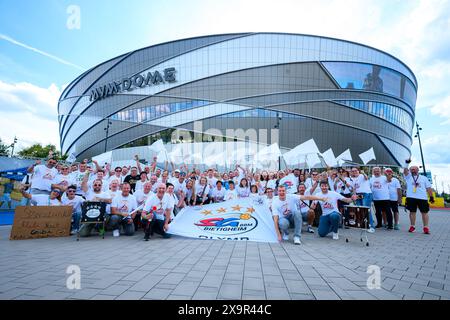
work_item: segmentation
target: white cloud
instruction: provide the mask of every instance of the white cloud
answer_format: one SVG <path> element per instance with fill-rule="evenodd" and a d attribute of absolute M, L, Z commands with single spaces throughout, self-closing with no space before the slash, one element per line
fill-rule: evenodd
<path fill-rule="evenodd" d="M 61 90 L 55 84 L 51 84 L 48 88 L 42 88 L 26 82 L 18 83 L 8 83 L 0 80 L 0 107 L 2 122 L 0 129 L 0 137 L 7 143 L 11 143 L 16 135 L 18 139 L 18 143 L 15 150 L 17 151 L 34 143 L 55 144 L 59 149 L 59 140 L 57 116 L 57 105 Z"/>

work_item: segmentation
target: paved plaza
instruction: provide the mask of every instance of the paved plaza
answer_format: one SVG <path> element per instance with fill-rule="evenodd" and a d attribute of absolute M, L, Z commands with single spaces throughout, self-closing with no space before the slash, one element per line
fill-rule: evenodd
<path fill-rule="evenodd" d="M 430 214 L 432 235 L 424 235 L 421 231 L 421 219 L 417 225 L 419 231 L 412 235 L 406 231 L 409 226 L 407 216 L 401 207 L 401 231 L 377 230 L 376 234 L 369 234 L 370 246 L 366 247 L 359 239 L 359 230 L 343 230 L 339 241 L 303 233 L 301 246 L 295 246 L 292 241 L 276 244 L 189 239 L 180 237 L 163 239 L 156 235 L 148 242 L 142 241 L 143 235 L 140 230 L 134 237 L 113 238 L 108 232 L 104 240 L 96 236 L 76 241 L 76 237 L 55 238 L 15 241 L 9 241 L 10 226 L 0 227 L 0 299 L 236 299 L 450 299 L 450 210 L 433 210 Z M 81 289 L 69 290 L 66 286 L 66 268 L 71 265 L 78 265 L 81 270 Z M 366 273 L 369 265 L 377 265 L 381 270 L 381 289 L 367 289 L 367 280 L 370 274 Z M 350 235 L 350 243 L 345 243 L 345 235 Z"/>

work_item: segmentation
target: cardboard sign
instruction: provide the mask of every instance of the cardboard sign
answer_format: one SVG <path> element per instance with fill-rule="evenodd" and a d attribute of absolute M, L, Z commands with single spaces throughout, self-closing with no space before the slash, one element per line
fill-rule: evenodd
<path fill-rule="evenodd" d="M 15 210 L 14 221 L 10 236 L 10 240 L 35 239 L 40 238 L 69 236 L 71 227 L 72 211 L 72 206 L 18 206 Z"/>

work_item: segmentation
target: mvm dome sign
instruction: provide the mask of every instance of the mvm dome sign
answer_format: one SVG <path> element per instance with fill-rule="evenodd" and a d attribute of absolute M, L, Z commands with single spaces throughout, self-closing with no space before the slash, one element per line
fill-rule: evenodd
<path fill-rule="evenodd" d="M 157 85 L 164 83 L 172 83 L 177 81 L 175 75 L 176 71 L 174 67 L 164 69 L 162 72 L 156 71 L 152 72 L 150 71 L 146 74 L 140 74 L 130 77 L 123 78 L 121 81 L 114 81 L 104 85 L 98 87 L 91 90 L 90 95 L 90 101 L 96 101 L 126 91 L 130 91 L 136 88 L 141 88 L 146 86 Z"/>

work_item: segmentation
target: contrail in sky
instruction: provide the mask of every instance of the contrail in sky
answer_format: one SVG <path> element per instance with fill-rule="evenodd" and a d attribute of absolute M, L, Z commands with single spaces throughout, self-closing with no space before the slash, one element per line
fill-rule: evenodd
<path fill-rule="evenodd" d="M 30 46 L 22 43 L 5 35 L 0 33 L 0 39 L 2 39 L 9 42 L 40 54 L 59 62 L 63 64 L 71 66 L 83 71 L 87 70 L 86 69 L 86 68 L 81 67 L 72 63 L 57 57 L 53 55 L 40 50 Z"/>

